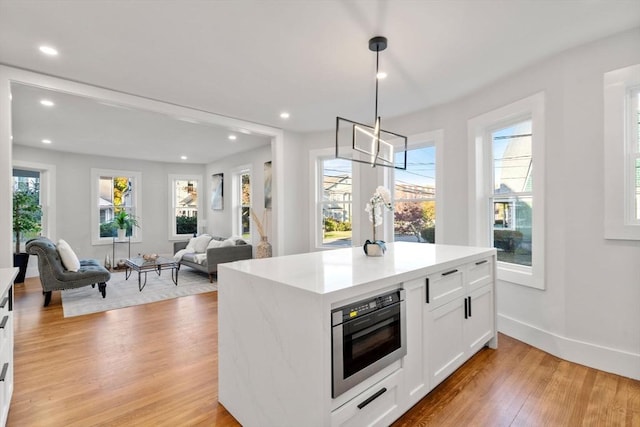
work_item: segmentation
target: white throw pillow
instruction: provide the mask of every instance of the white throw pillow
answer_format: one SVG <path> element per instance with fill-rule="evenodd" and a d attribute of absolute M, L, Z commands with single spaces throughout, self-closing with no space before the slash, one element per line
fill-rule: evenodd
<path fill-rule="evenodd" d="M 212 248 L 216 248 L 221 246 L 223 242 L 215 239 L 212 239 L 208 244 L 207 249 Z"/>
<path fill-rule="evenodd" d="M 235 241 L 234 241 L 230 239 L 225 239 L 227 240 L 222 241 L 220 247 L 226 247 L 235 246 Z"/>
<path fill-rule="evenodd" d="M 206 251 L 207 246 L 211 240 L 212 236 L 207 234 L 203 234 L 195 238 L 195 252 L 197 253 L 201 253 Z"/>
<path fill-rule="evenodd" d="M 207 234 L 203 234 L 196 237 L 191 238 L 186 248 L 192 250 L 196 253 L 201 253 L 206 251 L 207 246 L 212 238 L 213 237 Z"/>
<path fill-rule="evenodd" d="M 64 240 L 60 239 L 57 244 L 57 249 L 61 259 L 63 265 L 68 271 L 77 272 L 80 268 L 80 264 L 79 260 L 77 256 L 68 243 Z"/>

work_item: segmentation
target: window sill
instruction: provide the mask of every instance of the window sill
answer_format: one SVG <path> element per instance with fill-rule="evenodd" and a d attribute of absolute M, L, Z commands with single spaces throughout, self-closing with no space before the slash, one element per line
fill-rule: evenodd
<path fill-rule="evenodd" d="M 504 281 L 524 286 L 540 289 L 545 289 L 535 283 L 532 267 L 524 266 L 502 262 L 497 262 L 497 276 L 498 280 Z"/>

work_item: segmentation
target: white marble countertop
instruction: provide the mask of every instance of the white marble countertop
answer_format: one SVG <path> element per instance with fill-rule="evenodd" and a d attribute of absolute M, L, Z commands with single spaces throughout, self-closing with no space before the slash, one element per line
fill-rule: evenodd
<path fill-rule="evenodd" d="M 423 274 L 430 273 L 429 269 L 446 268 L 445 264 L 449 262 L 463 263 L 466 258 L 485 254 L 490 257 L 496 249 L 489 248 L 404 242 L 387 243 L 387 253 L 381 257 L 367 257 L 361 247 L 346 248 L 278 257 L 240 261 L 224 264 L 224 267 L 319 294 L 326 294 L 346 289 L 374 281 L 394 277 L 400 280 L 409 273 L 419 271 Z"/>
<path fill-rule="evenodd" d="M 12 267 L 6 268 L 0 268 L 0 294 L 4 294 L 6 289 L 13 284 L 13 281 L 18 273 L 18 268 Z"/>

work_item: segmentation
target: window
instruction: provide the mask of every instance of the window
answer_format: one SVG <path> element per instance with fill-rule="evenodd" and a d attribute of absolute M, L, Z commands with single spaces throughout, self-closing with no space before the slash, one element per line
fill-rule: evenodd
<path fill-rule="evenodd" d="M 111 243 L 116 233 L 116 228 L 113 222 L 114 216 L 123 210 L 140 222 L 141 209 L 139 203 L 139 191 L 141 180 L 141 174 L 137 172 L 104 170 L 92 169 L 93 180 L 92 209 L 92 244 Z M 125 234 L 132 237 L 132 241 L 141 241 L 140 228 L 129 226 Z"/>
<path fill-rule="evenodd" d="M 435 243 L 436 207 L 436 146 L 428 146 L 427 147 L 411 148 L 407 151 L 407 170 L 394 170 L 394 241 L 411 241 Z"/>
<path fill-rule="evenodd" d="M 239 203 L 236 203 L 236 229 L 238 234 L 244 239 L 249 241 L 251 238 L 251 222 L 250 218 L 251 214 L 251 175 L 249 170 L 241 170 L 236 176 L 236 199 Z"/>
<path fill-rule="evenodd" d="M 480 246 L 494 246 L 498 253 L 498 279 L 514 283 L 544 289 L 544 115 L 544 95 L 541 93 L 469 120 L 470 162 L 470 180 L 471 198 L 469 215 L 470 225 L 470 244 Z"/>
<path fill-rule="evenodd" d="M 170 235 L 174 238 L 179 238 L 180 236 L 191 235 L 198 232 L 198 215 L 201 204 L 198 195 L 201 180 L 201 176 L 189 176 L 171 175 L 169 178 L 171 207 L 169 216 L 171 231 Z"/>
<path fill-rule="evenodd" d="M 40 182 L 40 171 L 35 171 L 18 169 L 14 168 L 13 171 L 13 192 L 18 191 L 25 192 L 32 204 L 42 205 L 40 191 L 41 187 Z M 36 224 L 40 225 L 40 231 L 21 233 L 20 238 L 21 245 L 22 244 L 41 234 L 44 229 L 43 225 L 44 223 L 42 215 L 43 211 L 39 213 L 30 214 Z M 15 245 L 15 233 L 13 233 L 13 242 Z"/>
<path fill-rule="evenodd" d="M 605 198 L 604 202 L 605 224 L 605 238 L 614 239 L 640 240 L 640 79 L 640 64 L 604 73 L 604 124 Z"/>
<path fill-rule="evenodd" d="M 319 176 L 318 182 L 320 186 L 318 190 L 317 211 L 322 223 L 318 230 L 322 233 L 317 240 L 324 246 L 351 246 L 352 240 L 352 219 L 353 197 L 352 162 L 344 159 L 330 158 L 319 158 L 318 165 Z"/>
<path fill-rule="evenodd" d="M 532 213 L 533 209 L 532 188 L 532 145 L 531 120 L 524 120 L 491 132 L 493 167 L 493 192 L 492 203 L 494 215 L 493 220 L 493 246 L 498 249 L 498 261 L 522 265 L 531 266 L 532 244 Z"/>

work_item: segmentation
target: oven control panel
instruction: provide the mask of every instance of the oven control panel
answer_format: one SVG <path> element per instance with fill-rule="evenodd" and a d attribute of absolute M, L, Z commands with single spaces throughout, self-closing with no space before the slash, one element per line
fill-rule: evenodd
<path fill-rule="evenodd" d="M 336 309 L 332 310 L 332 324 L 335 325 L 370 313 L 401 301 L 401 289 L 367 299 L 355 302 Z"/>

